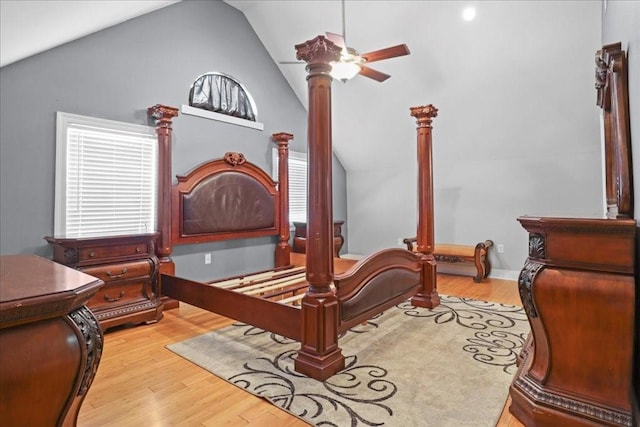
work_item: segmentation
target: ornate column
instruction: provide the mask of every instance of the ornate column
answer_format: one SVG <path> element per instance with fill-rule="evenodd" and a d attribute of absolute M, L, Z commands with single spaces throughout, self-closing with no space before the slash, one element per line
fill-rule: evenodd
<path fill-rule="evenodd" d="M 290 264 L 290 257 L 291 249 L 290 242 L 289 205 L 289 183 L 288 170 L 289 142 L 293 139 L 293 135 L 288 133 L 277 133 L 272 135 L 273 141 L 277 144 L 278 154 L 278 174 L 279 210 L 280 214 L 279 225 L 279 242 L 276 248 L 275 261 L 276 267 L 285 266 Z"/>
<path fill-rule="evenodd" d="M 307 61 L 309 99 L 308 114 L 308 206 L 306 261 L 306 278 L 310 286 L 302 302 L 302 345 L 295 362 L 295 370 L 318 380 L 325 380 L 344 368 L 344 358 L 338 345 L 337 325 L 339 318 L 339 307 L 337 298 L 330 287 L 333 281 L 333 227 L 332 194 L 331 87 L 332 80 L 330 63 L 339 60 L 341 49 L 321 35 L 302 44 L 296 45 L 297 59 Z"/>
<path fill-rule="evenodd" d="M 433 254 L 435 245 L 434 240 L 434 213 L 433 190 L 432 155 L 432 144 L 431 125 L 432 121 L 437 115 L 438 109 L 431 104 L 410 108 L 411 115 L 417 119 L 418 194 L 418 218 L 416 250 L 422 253 L 422 288 L 412 299 L 412 304 L 419 307 L 432 308 L 440 304 L 440 300 L 437 291 L 436 261 Z"/>
<path fill-rule="evenodd" d="M 178 109 L 173 107 L 157 104 L 148 108 L 148 115 L 155 120 L 159 146 L 158 153 L 158 178 L 157 201 L 157 228 L 160 233 L 156 247 L 156 253 L 160 264 L 159 269 L 160 273 L 175 274 L 175 266 L 170 257 L 172 251 L 171 234 L 171 192 L 172 180 L 171 176 L 172 164 L 172 118 L 178 116 Z"/>

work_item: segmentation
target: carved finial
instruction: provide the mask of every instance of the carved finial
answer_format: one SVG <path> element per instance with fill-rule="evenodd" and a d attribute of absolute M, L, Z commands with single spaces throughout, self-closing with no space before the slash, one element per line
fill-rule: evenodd
<path fill-rule="evenodd" d="M 431 123 L 433 118 L 437 116 L 438 109 L 431 104 L 424 106 L 410 107 L 411 116 L 416 117 L 417 121 L 418 127 L 427 127 L 431 128 Z"/>
<path fill-rule="evenodd" d="M 237 152 L 227 152 L 224 156 L 224 161 L 233 166 L 243 165 L 246 161 L 246 160 L 245 156 L 241 153 Z"/>
<path fill-rule="evenodd" d="M 272 138 L 274 142 L 278 145 L 278 148 L 287 148 L 291 139 L 292 141 L 294 137 L 292 134 L 281 132 L 282 133 L 277 133 L 272 135 Z"/>
<path fill-rule="evenodd" d="M 339 60 L 342 49 L 322 35 L 320 35 L 315 38 L 295 46 L 296 52 L 296 59 L 303 60 L 308 63 L 307 70 L 311 73 L 312 71 L 327 74 L 331 71 L 330 63 Z"/>

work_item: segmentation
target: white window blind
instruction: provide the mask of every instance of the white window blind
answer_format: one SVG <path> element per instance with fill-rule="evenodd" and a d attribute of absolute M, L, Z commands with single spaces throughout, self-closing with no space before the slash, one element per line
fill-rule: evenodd
<path fill-rule="evenodd" d="M 302 153 L 290 151 L 289 154 L 289 218 L 290 222 L 307 222 L 307 157 L 306 153 Z M 277 149 L 273 148 L 273 163 L 274 167 L 273 172 L 274 179 L 278 179 L 278 160 Z"/>
<path fill-rule="evenodd" d="M 148 233 L 156 230 L 157 140 L 154 128 L 150 127 L 69 114 L 59 112 L 57 119 L 56 189 L 55 236 L 72 238 L 123 235 Z"/>

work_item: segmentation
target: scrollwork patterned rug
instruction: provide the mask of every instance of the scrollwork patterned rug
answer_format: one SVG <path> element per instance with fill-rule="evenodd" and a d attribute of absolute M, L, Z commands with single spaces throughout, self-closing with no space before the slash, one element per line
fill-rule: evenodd
<path fill-rule="evenodd" d="M 167 346 L 172 351 L 231 383 L 261 397 L 313 425 L 326 426 L 494 426 L 501 412 L 516 368 L 515 362 L 529 331 L 526 315 L 521 307 L 441 295 L 442 304 L 432 310 L 416 308 L 405 302 L 346 333 L 339 342 L 346 359 L 346 369 L 324 382 L 317 382 L 293 371 L 293 359 L 299 347 L 298 343 L 244 324 L 238 324 Z"/>

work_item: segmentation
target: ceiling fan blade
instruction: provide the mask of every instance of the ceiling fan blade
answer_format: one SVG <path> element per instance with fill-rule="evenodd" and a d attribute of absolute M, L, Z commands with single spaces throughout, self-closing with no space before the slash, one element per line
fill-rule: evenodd
<path fill-rule="evenodd" d="M 382 60 L 410 54 L 408 47 L 404 44 L 391 47 L 370 52 L 359 55 L 364 58 L 365 58 L 367 63 L 369 63 Z"/>
<path fill-rule="evenodd" d="M 392 76 L 378 71 L 370 68 L 363 65 L 360 65 L 361 70 L 359 74 L 377 81 L 379 82 L 383 82 Z"/>
<path fill-rule="evenodd" d="M 343 36 L 339 34 L 328 32 L 326 32 L 326 38 L 332 42 L 337 46 L 343 48 L 345 48 L 345 41 Z"/>

